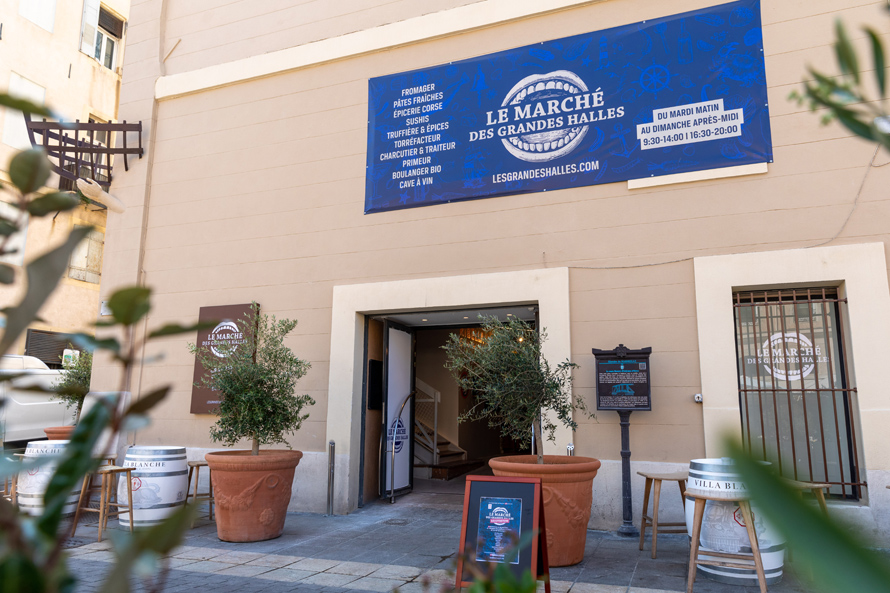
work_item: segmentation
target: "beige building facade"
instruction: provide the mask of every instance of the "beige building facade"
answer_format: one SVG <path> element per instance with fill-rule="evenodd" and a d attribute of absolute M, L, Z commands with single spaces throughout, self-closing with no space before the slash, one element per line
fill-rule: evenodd
<path fill-rule="evenodd" d="M 632 470 L 686 468 L 691 459 L 722 456 L 726 436 L 745 437 L 754 449 L 776 450 L 809 477 L 837 478 L 831 510 L 856 523 L 877 543 L 890 546 L 890 446 L 883 437 L 890 407 L 882 375 L 890 318 L 887 262 L 890 155 L 834 126 L 822 127 L 807 109 L 787 100 L 810 64 L 829 69 L 834 19 L 847 21 L 858 46 L 866 47 L 860 24 L 876 26 L 887 40 L 890 26 L 879 2 L 761 3 L 773 162 L 367 214 L 364 209 L 368 140 L 368 80 L 711 6 L 700 0 L 656 4 L 642 0 L 466 0 L 228 4 L 206 0 L 133 0 L 119 117 L 144 125 L 146 156 L 115 177 L 112 192 L 128 205 L 124 214 L 109 213 L 101 298 L 117 287 L 141 282 L 154 290 L 148 327 L 197 320 L 200 308 L 258 301 L 265 312 L 301 321 L 288 344 L 313 367 L 297 387 L 318 401 L 290 445 L 304 452 L 294 488 L 291 510 L 325 511 L 329 441 L 336 442 L 335 512 L 345 514 L 378 495 L 379 412 L 367 407 L 367 362 L 379 355 L 379 320 L 400 318 L 418 334 L 416 357 L 434 362 L 437 338 L 423 323 L 443 311 L 458 319 L 488 308 L 526 310 L 548 332 L 547 358 L 576 362 L 574 394 L 594 406 L 597 376 L 591 348 L 651 347 L 651 410 L 631 414 Z M 214 416 L 190 413 L 194 360 L 185 346 L 193 337 L 173 337 L 152 343 L 144 354 L 164 358 L 138 369 L 129 387 L 135 396 L 172 383 L 172 394 L 153 412 L 153 425 L 130 436 L 133 444 L 185 445 L 192 459 L 217 446 L 208 439 Z M 578 415 L 578 431 L 561 430 L 545 450 L 600 458 L 604 466 L 595 480 L 591 528 L 614 529 L 622 522 L 618 415 L 602 410 L 592 419 Z M 433 367 L 417 368 L 417 376 L 442 394 L 441 431 L 458 445 L 486 450 L 485 435 L 463 436 L 456 420 L 461 395 Z M 822 358 L 793 371 L 804 386 L 799 394 L 775 387 L 794 373 L 756 360 L 777 347 L 774 335 Z M 93 372 L 97 388 L 116 389 L 118 373 L 110 364 Z M 761 420 L 768 407 L 756 394 L 768 383 L 775 401 L 773 420 Z M 638 518 L 642 481 L 634 481 L 635 514 Z"/>
<path fill-rule="evenodd" d="M 129 0 L 86 1 L 40 0 L 3 0 L 0 4 L 0 19 L 3 25 L 0 47 L 0 85 L 10 93 L 48 106 L 65 121 L 108 122 L 116 120 L 124 52 L 126 22 L 129 16 Z M 92 226 L 96 229 L 74 256 L 59 286 L 41 313 L 41 320 L 32 324 L 28 334 L 23 336 L 12 353 L 35 355 L 58 367 L 60 350 L 53 339 L 56 335 L 84 330 L 95 320 L 99 306 L 99 291 L 106 220 L 105 210 L 94 205 L 87 205 L 54 217 L 29 218 L 21 235 L 15 239 L 20 252 L 5 257 L 4 261 L 18 267 L 21 275 L 25 263 L 62 242 L 74 226 Z M 5 170 L 14 153 L 32 146 L 21 112 L 0 108 L 0 169 Z M 16 288 L 0 287 L 0 302 L 4 308 L 18 301 L 25 283 L 19 281 Z M 59 189 L 60 177 L 54 173 L 47 186 Z M 16 212 L 4 201 L 0 206 L 6 215 Z"/>

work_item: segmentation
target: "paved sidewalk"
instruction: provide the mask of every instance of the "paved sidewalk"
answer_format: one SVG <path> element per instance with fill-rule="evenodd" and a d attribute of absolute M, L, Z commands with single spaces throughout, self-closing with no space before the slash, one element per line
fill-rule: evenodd
<path fill-rule="evenodd" d="M 219 541 L 214 523 L 201 519 L 187 535 L 184 544 L 170 555 L 166 593 L 225 591 L 244 593 L 302 591 L 350 593 L 367 592 L 388 592 L 396 588 L 405 593 L 419 593 L 427 582 L 431 593 L 439 591 L 438 582 L 453 582 L 453 567 L 459 540 L 463 492 L 462 484 L 449 484 L 446 489 L 420 480 L 415 493 L 398 499 L 395 505 L 377 501 L 347 516 L 326 516 L 304 513 L 289 513 L 282 538 L 243 545 Z M 688 537 L 684 535 L 660 535 L 657 560 L 651 560 L 648 538 L 644 552 L 638 551 L 638 539 L 627 539 L 608 532 L 589 531 L 584 561 L 576 566 L 552 569 L 552 593 L 654 593 L 685 590 L 688 555 Z M 78 591 L 97 591 L 113 557 L 109 540 L 97 544 L 95 526 L 80 525 L 76 541 L 84 543 L 69 550 L 73 557 L 70 565 L 80 581 Z M 723 585 L 699 576 L 695 584 L 695 593 L 757 593 L 759 588 Z M 768 587 L 771 593 L 795 593 L 807 591 L 787 569 L 782 583 Z M 136 581 L 136 591 L 144 588 Z"/>

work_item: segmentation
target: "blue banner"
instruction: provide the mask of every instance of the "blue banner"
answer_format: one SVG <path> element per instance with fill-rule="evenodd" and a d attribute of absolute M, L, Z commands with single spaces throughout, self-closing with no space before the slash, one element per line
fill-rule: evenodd
<path fill-rule="evenodd" d="M 365 211 L 369 213 L 462 200 L 558 189 L 772 161 L 772 149 L 767 100 L 759 0 L 744 0 L 705 9 L 542 43 L 431 68 L 369 79 L 369 116 Z"/>

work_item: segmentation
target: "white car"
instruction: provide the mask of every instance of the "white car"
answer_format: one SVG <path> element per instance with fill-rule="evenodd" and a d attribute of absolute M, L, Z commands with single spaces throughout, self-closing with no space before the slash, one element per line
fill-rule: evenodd
<path fill-rule="evenodd" d="M 25 388 L 37 386 L 49 390 L 59 381 L 60 371 L 50 369 L 45 363 L 33 356 L 5 355 L 0 358 L 0 375 L 21 375 L 9 381 L 0 382 L 0 431 L 3 443 L 26 441 L 47 438 L 43 430 L 47 427 L 69 425 L 74 422 L 74 410 L 66 407 L 64 401 L 52 399 L 53 394 L 26 390 Z"/>

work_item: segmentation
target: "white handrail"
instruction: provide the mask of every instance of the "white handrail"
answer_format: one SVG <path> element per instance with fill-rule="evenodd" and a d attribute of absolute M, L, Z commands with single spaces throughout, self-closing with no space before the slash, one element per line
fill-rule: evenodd
<path fill-rule="evenodd" d="M 432 443 L 433 465 L 438 465 L 439 460 L 438 443 L 438 406 L 441 400 L 441 393 L 430 385 L 415 376 L 415 390 L 429 397 L 431 400 L 415 400 L 418 401 L 432 401 L 433 405 L 433 428 Z"/>

